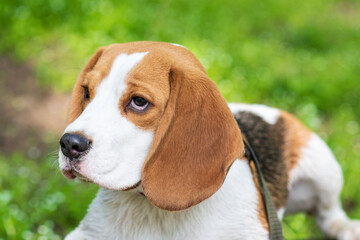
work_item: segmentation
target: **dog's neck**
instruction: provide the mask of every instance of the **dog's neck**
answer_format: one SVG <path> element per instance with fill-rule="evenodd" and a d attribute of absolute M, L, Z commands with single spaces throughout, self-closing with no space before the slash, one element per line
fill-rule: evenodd
<path fill-rule="evenodd" d="M 109 233 L 108 240 L 115 236 L 119 239 L 196 239 L 196 236 L 208 236 L 208 239 L 218 239 L 222 236 L 231 236 L 230 233 L 234 232 L 234 238 L 244 238 L 249 237 L 251 232 L 263 229 L 260 225 L 257 212 L 258 204 L 256 188 L 254 184 L 250 168 L 247 162 L 243 160 L 236 160 L 231 168 L 223 185 L 214 195 L 197 205 L 182 211 L 171 212 L 162 210 L 151 204 L 145 196 L 141 194 L 142 190 L 141 186 L 135 189 L 125 192 L 100 189 L 96 197 L 90 207 L 87 215 L 80 225 L 78 229 L 90 236 L 94 236 L 106 233 Z M 257 233 L 257 235 L 267 236 L 267 232 Z M 219 219 L 224 219 L 220 227 L 219 223 Z"/>

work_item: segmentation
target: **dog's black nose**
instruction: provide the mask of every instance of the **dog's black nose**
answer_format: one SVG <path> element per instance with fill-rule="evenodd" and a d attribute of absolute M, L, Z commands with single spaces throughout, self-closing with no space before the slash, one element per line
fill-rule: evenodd
<path fill-rule="evenodd" d="M 80 157 L 85 151 L 89 149 L 91 142 L 91 141 L 80 135 L 76 134 L 73 134 L 65 133 L 60 140 L 60 144 L 62 153 L 66 156 L 70 158 L 70 160 L 76 159 Z"/>

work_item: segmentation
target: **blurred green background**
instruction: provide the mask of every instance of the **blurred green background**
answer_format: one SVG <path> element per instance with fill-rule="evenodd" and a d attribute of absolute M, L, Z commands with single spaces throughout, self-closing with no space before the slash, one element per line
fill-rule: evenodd
<path fill-rule="evenodd" d="M 58 139 L 65 126 L 66 107 L 72 87 L 81 69 L 94 51 L 102 45 L 141 40 L 165 41 L 182 44 L 192 51 L 201 61 L 228 101 L 260 103 L 284 109 L 296 115 L 310 128 L 320 134 L 332 148 L 344 171 L 345 185 L 342 195 L 343 205 L 351 218 L 360 218 L 360 176 L 360 136 L 359 131 L 360 101 L 360 2 L 353 0 L 321 0 L 301 1 L 267 0 L 260 1 L 242 0 L 191 1 L 179 0 L 86 1 L 74 0 L 2 0 L 0 4 L 0 233 L 0 239 L 60 239 L 75 227 L 83 217 L 89 204 L 96 194 L 97 186 L 67 180 L 59 173 L 56 156 Z M 286 239 L 322 238 L 313 219 L 305 214 L 286 217 L 283 224 Z"/>

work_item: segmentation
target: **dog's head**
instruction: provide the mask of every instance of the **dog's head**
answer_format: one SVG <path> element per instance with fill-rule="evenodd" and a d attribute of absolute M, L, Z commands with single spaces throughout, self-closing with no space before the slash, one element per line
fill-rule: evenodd
<path fill-rule="evenodd" d="M 127 190 L 135 187 L 141 183 L 146 197 L 155 205 L 163 209 L 172 210 L 181 210 L 196 204 L 209 197 L 220 188 L 233 161 L 244 154 L 244 149 L 240 131 L 224 99 L 214 83 L 210 80 L 201 64 L 186 48 L 166 43 L 143 42 L 116 44 L 101 48 L 94 54 L 81 73 L 74 88 L 69 115 L 69 123 L 60 141 L 61 149 L 59 155 L 60 169 L 67 178 L 78 177 L 83 180 L 90 181 L 102 187 L 113 190 Z"/>

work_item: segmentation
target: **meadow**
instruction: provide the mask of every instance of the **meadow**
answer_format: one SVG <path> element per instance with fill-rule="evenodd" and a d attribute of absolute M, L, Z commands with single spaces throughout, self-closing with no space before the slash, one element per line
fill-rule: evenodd
<path fill-rule="evenodd" d="M 40 89 L 36 94 L 40 95 L 49 91 L 65 95 L 70 92 L 79 72 L 91 55 L 98 47 L 109 44 L 143 40 L 162 41 L 184 45 L 197 56 L 229 102 L 260 103 L 287 110 L 295 115 L 307 126 L 319 134 L 330 146 L 343 169 L 345 184 L 341 197 L 345 209 L 350 217 L 360 219 L 360 121 L 360 0 L 322 0 L 302 1 L 268 0 L 259 1 L 241 0 L 192 1 L 184 0 L 139 0 L 125 1 L 105 0 L 101 1 L 61 0 L 6 0 L 0 2 L 0 61 L 12 62 L 16 71 L 17 67 L 25 65 L 33 76 L 35 85 Z M 97 186 L 65 179 L 58 170 L 56 156 L 59 133 L 48 132 L 28 138 L 21 135 L 21 131 L 7 128 L 5 116 L 13 108 L 19 107 L 19 104 L 9 104 L 8 99 L 0 97 L 0 126 L 5 133 L 0 136 L 0 145 L 7 142 L 9 137 L 17 137 L 18 141 L 10 148 L 0 148 L 0 239 L 61 239 L 78 224 L 85 214 L 87 207 L 96 194 Z M 312 217 L 305 214 L 285 217 L 283 224 L 286 239 L 322 238 Z M 12 78 L 0 71 L 0 95 L 13 91 L 13 86 L 23 84 L 21 77 Z M 19 116 L 9 114 L 9 121 Z"/>

